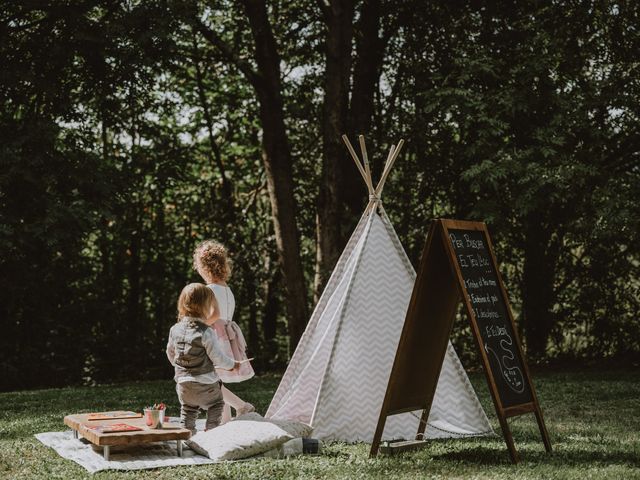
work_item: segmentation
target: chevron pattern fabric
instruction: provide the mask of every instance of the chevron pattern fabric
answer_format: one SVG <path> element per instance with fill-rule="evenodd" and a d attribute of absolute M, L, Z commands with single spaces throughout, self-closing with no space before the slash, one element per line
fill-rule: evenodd
<path fill-rule="evenodd" d="M 269 407 L 265 417 L 274 416 L 285 403 L 284 397 L 290 396 L 294 383 L 300 383 L 301 378 L 300 373 L 309 363 L 310 359 L 319 347 L 319 339 L 325 336 L 328 328 L 321 326 L 329 324 L 330 320 L 341 305 L 340 293 L 346 288 L 347 282 L 354 270 L 356 255 L 351 255 L 358 245 L 362 246 L 361 234 L 367 223 L 368 215 L 363 215 L 358 223 L 336 265 L 301 338 Z M 311 415 L 307 419 L 304 423 L 309 423 Z M 330 345 L 333 339 L 328 339 Z M 319 390 L 319 382 L 316 383 Z"/>
<path fill-rule="evenodd" d="M 362 217 L 332 275 L 267 412 L 267 417 L 294 419 L 313 425 L 315 437 L 326 440 L 357 441 L 371 441 L 376 427 L 415 279 L 415 273 L 382 207 L 378 206 L 380 215 L 374 210 Z M 453 347 L 449 343 L 443 365 L 425 435 L 429 438 L 465 436 L 492 433 L 491 427 Z M 388 417 L 383 438 L 413 438 L 417 432 L 421 411 Z"/>

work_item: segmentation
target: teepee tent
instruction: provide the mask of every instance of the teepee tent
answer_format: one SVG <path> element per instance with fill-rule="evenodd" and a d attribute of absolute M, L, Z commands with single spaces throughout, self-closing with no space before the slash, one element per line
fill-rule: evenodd
<path fill-rule="evenodd" d="M 380 198 L 385 182 L 402 147 L 403 140 L 391 148 L 379 183 L 374 188 L 363 137 L 359 137 L 363 160 L 362 165 L 347 137 L 342 136 L 366 184 L 369 194 L 369 202 L 330 278 L 268 409 L 266 416 L 275 419 L 294 419 L 313 425 L 315 437 L 327 440 L 356 441 L 371 441 L 375 431 L 416 275 L 382 206 Z M 488 434 L 492 431 L 485 413 L 451 344 L 448 345 L 425 434 L 427 438 L 455 437 Z M 382 439 L 399 438 L 414 438 L 418 429 L 421 411 L 389 416 Z"/>

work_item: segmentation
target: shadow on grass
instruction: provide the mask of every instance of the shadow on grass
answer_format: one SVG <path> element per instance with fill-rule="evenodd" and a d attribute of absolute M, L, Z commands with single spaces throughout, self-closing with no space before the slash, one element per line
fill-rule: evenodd
<path fill-rule="evenodd" d="M 602 466 L 623 465 L 640 468 L 640 458 L 635 452 L 616 449 L 605 451 L 593 449 L 573 449 L 559 448 L 548 454 L 541 445 L 539 449 L 534 451 L 529 448 L 518 450 L 521 464 L 541 464 L 566 466 L 571 465 L 586 465 L 593 466 L 597 464 Z M 502 450 L 498 447 L 483 446 L 481 445 L 430 456 L 434 460 L 464 462 L 477 465 L 491 466 L 511 464 L 506 445 Z"/>

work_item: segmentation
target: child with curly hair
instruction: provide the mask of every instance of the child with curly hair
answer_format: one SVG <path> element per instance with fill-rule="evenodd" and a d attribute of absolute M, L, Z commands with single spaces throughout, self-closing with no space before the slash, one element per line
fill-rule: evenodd
<path fill-rule="evenodd" d="M 215 295 L 218 301 L 220 317 L 212 326 L 226 355 L 241 363 L 232 370 L 221 370 L 217 371 L 223 383 L 236 383 L 249 379 L 254 376 L 254 371 L 251 365 L 247 360 L 245 339 L 237 323 L 232 320 L 235 308 L 235 299 L 233 293 L 227 283 L 231 273 L 231 263 L 225 246 L 212 240 L 206 240 L 197 246 L 193 255 L 193 264 L 195 269 L 204 280 Z M 223 385 L 222 392 L 225 403 L 222 418 L 222 424 L 231 419 L 230 406 L 236 410 L 236 416 L 256 410 L 254 406 L 240 398 Z"/>

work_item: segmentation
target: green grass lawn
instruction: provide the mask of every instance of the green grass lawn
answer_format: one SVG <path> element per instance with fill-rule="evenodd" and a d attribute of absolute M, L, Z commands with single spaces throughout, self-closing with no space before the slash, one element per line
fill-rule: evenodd
<path fill-rule="evenodd" d="M 506 447 L 501 437 L 458 440 L 434 441 L 425 449 L 392 458 L 381 456 L 373 460 L 368 459 L 368 446 L 364 444 L 349 445 L 337 443 L 326 445 L 322 456 L 307 456 L 284 460 L 258 460 L 234 463 L 125 472 L 105 471 L 90 475 L 73 462 L 61 458 L 52 450 L 39 443 L 32 435 L 39 432 L 65 430 L 62 419 L 68 413 L 120 409 L 140 410 L 143 405 L 163 400 L 169 404 L 169 414 L 175 415 L 178 408 L 173 381 L 161 381 L 4 393 L 0 393 L 0 478 L 30 479 L 35 478 L 153 479 L 266 478 L 414 478 L 561 479 L 640 478 L 640 371 L 632 369 L 608 371 L 545 372 L 533 374 L 554 449 L 551 455 L 545 454 L 533 414 L 511 419 L 510 423 L 522 462 L 515 466 L 510 463 Z M 265 376 L 234 386 L 233 390 L 254 403 L 263 414 L 278 383 L 276 376 Z M 474 373 L 471 378 L 497 433 L 499 429 L 483 376 Z"/>

